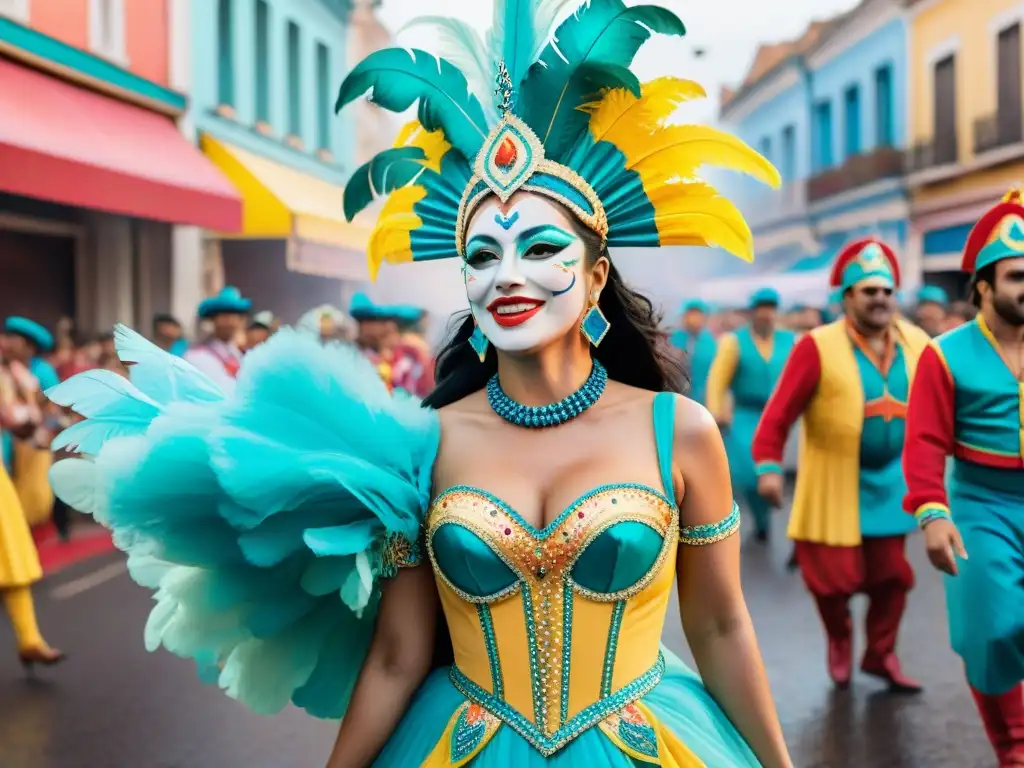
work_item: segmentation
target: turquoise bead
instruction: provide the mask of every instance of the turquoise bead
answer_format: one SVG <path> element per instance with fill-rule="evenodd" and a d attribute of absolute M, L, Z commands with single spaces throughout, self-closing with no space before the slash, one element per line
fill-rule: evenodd
<path fill-rule="evenodd" d="M 589 377 L 579 390 L 556 403 L 540 406 L 527 406 L 517 403 L 507 396 L 501 388 L 496 373 L 487 384 L 487 391 L 489 403 L 494 411 L 505 420 L 516 425 L 531 428 L 541 428 L 560 425 L 579 415 L 591 407 L 603 394 L 607 381 L 607 372 L 601 363 L 595 360 Z"/>

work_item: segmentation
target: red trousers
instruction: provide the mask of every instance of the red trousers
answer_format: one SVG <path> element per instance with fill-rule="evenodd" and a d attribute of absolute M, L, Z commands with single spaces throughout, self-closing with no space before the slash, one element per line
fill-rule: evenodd
<path fill-rule="evenodd" d="M 852 629 L 848 603 L 853 594 L 862 593 L 869 597 L 870 603 L 866 619 L 867 657 L 879 661 L 894 651 L 899 627 L 906 603 L 907 592 L 914 586 L 914 573 L 905 555 L 905 536 L 863 538 L 861 546 L 844 547 L 801 541 L 796 542 L 796 558 L 807 588 L 814 597 L 827 634 L 834 640 L 850 640 Z"/>

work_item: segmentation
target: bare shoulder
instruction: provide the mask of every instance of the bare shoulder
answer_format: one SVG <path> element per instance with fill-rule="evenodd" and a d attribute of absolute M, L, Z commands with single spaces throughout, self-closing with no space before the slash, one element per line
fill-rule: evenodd
<path fill-rule="evenodd" d="M 675 395 L 676 404 L 675 409 L 675 439 L 677 446 L 683 443 L 706 447 L 711 443 L 721 443 L 721 435 L 718 427 L 712 415 L 702 404 L 682 395 Z"/>

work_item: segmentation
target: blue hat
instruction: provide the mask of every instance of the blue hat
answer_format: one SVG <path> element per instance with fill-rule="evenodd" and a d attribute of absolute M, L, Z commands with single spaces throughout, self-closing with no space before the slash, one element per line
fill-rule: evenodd
<path fill-rule="evenodd" d="M 843 300 L 843 296 L 844 290 L 841 288 L 837 288 L 830 293 L 828 299 L 828 305 L 842 304 Z"/>
<path fill-rule="evenodd" d="M 38 323 L 23 317 L 13 316 L 5 320 L 4 329 L 5 333 L 19 335 L 27 339 L 38 348 L 39 352 L 50 352 L 54 346 L 54 340 L 52 334 L 44 327 Z"/>
<path fill-rule="evenodd" d="M 710 307 L 704 300 L 697 298 L 692 298 L 685 301 L 682 306 L 682 313 L 684 314 L 691 311 L 698 311 L 706 314 L 710 314 Z"/>
<path fill-rule="evenodd" d="M 376 320 L 394 320 L 400 322 L 412 322 L 419 319 L 423 311 L 408 305 L 380 305 L 375 303 L 365 294 L 360 292 L 353 295 L 349 308 L 349 315 L 357 321 Z"/>
<path fill-rule="evenodd" d="M 246 314 L 250 311 L 252 303 L 249 299 L 244 298 L 235 286 L 226 286 L 216 296 L 205 299 L 200 304 L 198 310 L 198 316 L 202 319 L 210 318 L 218 314 Z"/>
<path fill-rule="evenodd" d="M 749 305 L 750 309 L 765 305 L 771 305 L 777 307 L 781 304 L 781 298 L 779 294 L 775 289 L 768 287 L 763 287 L 754 292 L 750 298 Z"/>
<path fill-rule="evenodd" d="M 942 305 L 948 304 L 949 300 L 947 292 L 939 286 L 930 285 L 926 285 L 919 290 L 916 298 L 918 304 L 925 303 L 936 303 Z"/>

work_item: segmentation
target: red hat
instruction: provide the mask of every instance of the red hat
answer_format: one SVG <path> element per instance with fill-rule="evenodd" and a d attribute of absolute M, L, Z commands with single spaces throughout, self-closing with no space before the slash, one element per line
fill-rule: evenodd
<path fill-rule="evenodd" d="M 898 260 L 892 248 L 880 240 L 868 237 L 855 241 L 845 246 L 840 252 L 834 264 L 830 277 L 830 287 L 845 290 L 860 280 L 872 276 L 889 276 L 897 289 L 900 284 L 900 270 Z M 884 262 L 878 259 L 879 252 L 884 258 Z"/>
<path fill-rule="evenodd" d="M 963 271 L 972 273 L 1004 258 L 1024 256 L 1024 207 L 1020 190 L 1015 188 L 1009 191 L 1000 202 L 983 215 L 971 230 L 965 246 L 961 267 Z"/>

